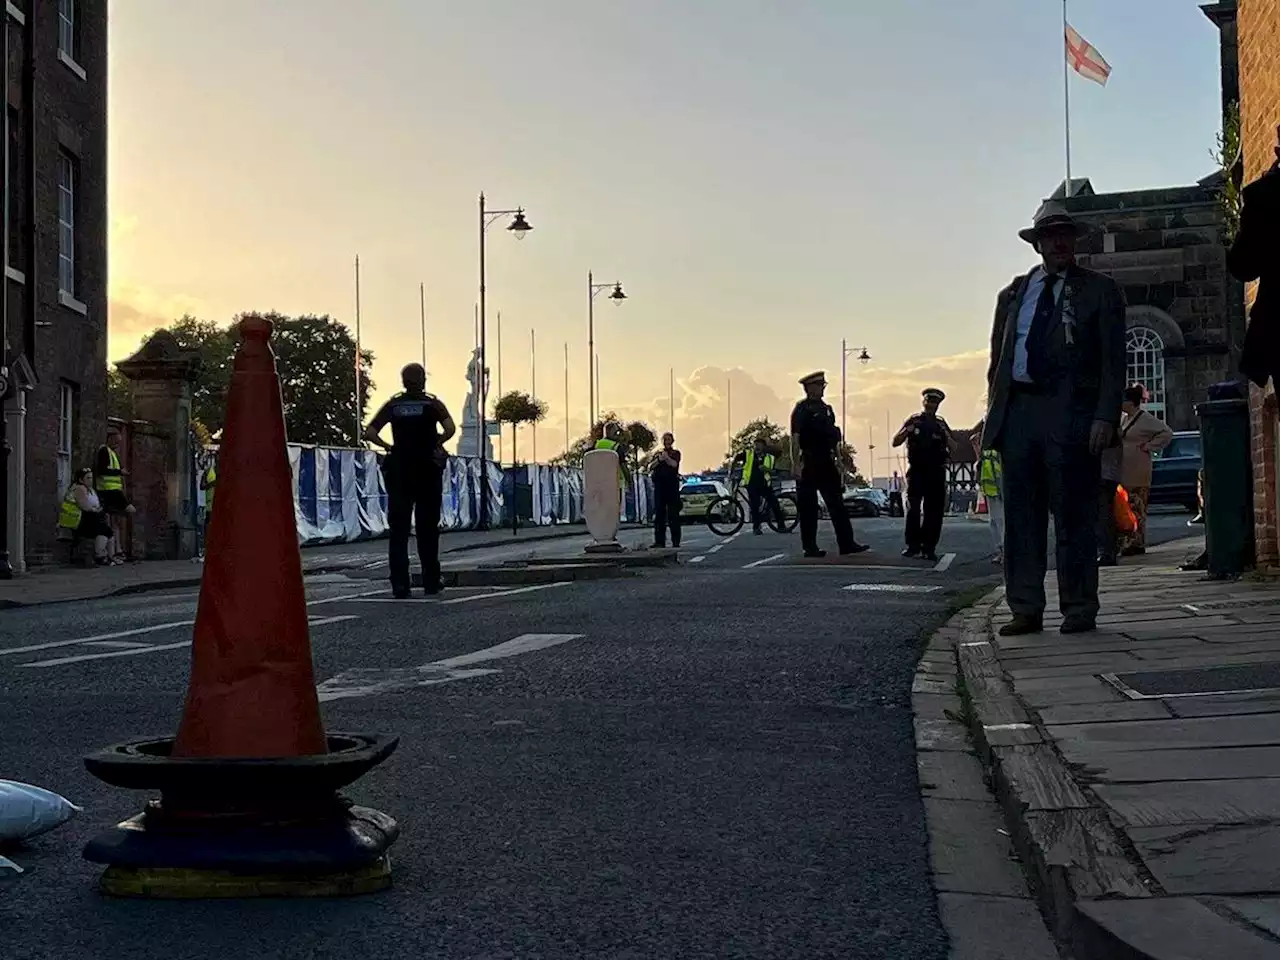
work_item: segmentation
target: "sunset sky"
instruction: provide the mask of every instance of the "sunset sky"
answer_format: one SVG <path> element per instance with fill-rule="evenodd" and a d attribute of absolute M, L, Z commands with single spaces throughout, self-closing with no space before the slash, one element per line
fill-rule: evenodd
<path fill-rule="evenodd" d="M 850 366 L 850 439 L 860 451 L 915 409 L 925 385 L 948 391 L 942 413 L 958 428 L 979 418 L 994 293 L 1035 258 L 1015 234 L 1064 175 L 1061 5 L 1053 0 L 790 0 L 219 0 L 115 0 L 111 24 L 111 360 L 128 354 L 147 331 L 186 312 L 222 323 L 244 310 L 329 314 L 353 322 L 353 257 L 361 256 L 363 343 L 375 352 L 378 401 L 397 386 L 399 366 L 420 356 L 418 282 L 427 284 L 429 385 L 460 417 L 477 294 L 477 193 L 498 207 L 524 206 L 535 230 L 520 244 L 496 224 L 489 233 L 490 340 L 502 311 L 504 389 L 530 387 L 529 330 L 537 329 L 537 392 L 551 407 L 537 440 L 541 460 L 565 446 L 564 349 L 569 344 L 570 432 L 586 429 L 586 276 L 622 281 L 630 298 L 620 308 L 596 301 L 603 409 L 668 426 L 668 369 L 677 373 L 675 431 L 690 467 L 720 459 L 727 429 L 763 415 L 782 420 L 798 395 L 797 376 L 825 367 L 839 412 L 840 338 L 870 349 L 872 363 Z M 1073 172 L 1105 191 L 1192 183 L 1210 173 L 1219 115 L 1218 32 L 1191 0 L 1071 0 L 1070 21 L 1114 67 L 1107 88 L 1071 77 Z"/>

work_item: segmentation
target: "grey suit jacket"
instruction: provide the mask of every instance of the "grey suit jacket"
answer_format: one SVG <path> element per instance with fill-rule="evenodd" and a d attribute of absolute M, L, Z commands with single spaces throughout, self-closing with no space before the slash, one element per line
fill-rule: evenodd
<path fill-rule="evenodd" d="M 1064 419 L 1055 429 L 1064 440 L 1086 440 L 1092 420 L 1118 425 L 1126 371 L 1125 338 L 1125 300 L 1118 283 L 1103 274 L 1073 264 L 1066 273 L 1066 283 L 1047 338 L 1048 359 L 1054 375 L 1047 389 L 1062 402 L 1057 408 Z M 1017 278 L 998 295 L 992 333 L 988 379 L 988 409 L 983 436 L 983 448 L 1001 449 L 1000 438 L 1010 397 L 1018 313 L 1033 270 Z"/>

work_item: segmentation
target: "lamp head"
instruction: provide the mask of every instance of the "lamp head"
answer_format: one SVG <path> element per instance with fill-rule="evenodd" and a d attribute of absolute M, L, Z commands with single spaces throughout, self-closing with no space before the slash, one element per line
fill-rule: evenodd
<path fill-rule="evenodd" d="M 526 219 L 522 208 L 518 208 L 510 224 L 507 229 L 515 235 L 517 239 L 523 239 L 526 233 L 533 229 Z"/>
<path fill-rule="evenodd" d="M 858 358 L 859 361 L 864 364 L 868 363 L 872 359 L 866 348 L 862 348 L 862 349 Z"/>
<path fill-rule="evenodd" d="M 616 282 L 613 290 L 609 297 L 613 301 L 615 305 L 620 305 L 623 300 L 627 299 L 627 295 L 623 292 L 622 287 L 620 282 Z"/>

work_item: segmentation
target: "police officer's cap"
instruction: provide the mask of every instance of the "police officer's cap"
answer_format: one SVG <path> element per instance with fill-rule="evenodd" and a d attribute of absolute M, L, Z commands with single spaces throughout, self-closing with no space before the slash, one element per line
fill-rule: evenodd
<path fill-rule="evenodd" d="M 804 386 L 812 384 L 825 384 L 825 371 L 816 371 L 800 378 L 799 383 Z"/>
<path fill-rule="evenodd" d="M 945 394 L 942 390 L 935 388 L 929 388 L 922 391 L 922 395 L 925 401 L 940 403 L 945 400 Z"/>

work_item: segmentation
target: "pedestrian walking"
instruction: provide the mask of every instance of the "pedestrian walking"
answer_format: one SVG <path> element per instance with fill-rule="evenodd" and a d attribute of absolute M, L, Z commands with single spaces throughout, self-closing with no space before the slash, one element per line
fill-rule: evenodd
<path fill-rule="evenodd" d="M 910 558 L 920 557 L 933 562 L 938 562 L 936 550 L 947 505 L 947 467 L 953 442 L 949 426 L 937 412 L 946 395 L 939 388 L 929 388 L 923 391 L 923 411 L 907 419 L 892 440 L 894 448 L 907 444 L 908 458 L 907 485 L 907 509 L 905 527 L 906 546 L 901 555 Z"/>
<path fill-rule="evenodd" d="M 1138 382 L 1127 387 L 1123 396 L 1120 435 L 1122 443 L 1122 464 L 1121 483 L 1124 487 L 1137 523 L 1135 531 L 1121 534 L 1120 553 L 1123 557 L 1145 554 L 1147 510 L 1152 476 L 1153 454 L 1167 447 L 1174 437 L 1171 430 L 1162 420 L 1141 407 L 1147 397 L 1145 387 Z"/>
<path fill-rule="evenodd" d="M 681 541 L 682 525 L 681 517 L 680 478 L 679 474 L 682 457 L 681 453 L 674 445 L 674 435 L 667 431 L 661 437 L 662 447 L 655 453 L 650 469 L 655 495 L 655 547 L 666 548 L 668 528 L 672 547 L 679 549 Z"/>
<path fill-rule="evenodd" d="M 905 512 L 903 502 L 904 482 L 898 471 L 894 470 L 889 481 L 889 512 L 891 517 L 897 517 L 904 516 Z"/>
<path fill-rule="evenodd" d="M 819 370 L 800 379 L 806 395 L 793 409 L 790 421 L 790 455 L 793 474 L 797 480 L 797 503 L 802 544 L 805 557 L 823 557 L 827 553 L 817 547 L 818 499 L 820 495 L 827 507 L 841 555 L 859 553 L 869 548 L 854 539 L 852 526 L 843 503 L 843 487 L 836 457 L 842 438 L 832 408 L 822 400 L 826 385 L 825 373 Z"/>
<path fill-rule="evenodd" d="M 982 446 L 1001 453 L 1006 527 L 1004 567 L 1007 599 L 1014 618 L 1000 630 L 1006 636 L 1038 632 L 1043 628 L 1049 514 L 1053 516 L 1057 542 L 1056 567 L 1063 622 L 1059 630 L 1066 634 L 1095 630 L 1098 611 L 1097 516 L 1102 454 L 1117 434 L 1125 371 L 1125 301 L 1116 281 L 1075 264 L 1075 246 L 1085 229 L 1059 201 L 1046 201 L 1020 236 L 1040 254 L 1042 262 L 1000 292 L 995 309 L 988 374 L 988 408 Z"/>
<path fill-rule="evenodd" d="M 741 467 L 741 482 L 747 491 L 749 511 L 754 535 L 763 535 L 762 527 L 766 516 L 772 517 L 779 530 L 784 529 L 784 520 L 780 504 L 772 488 L 773 469 L 775 464 L 775 457 L 764 438 L 757 435 L 750 448 L 735 455 L 730 468 Z"/>
<path fill-rule="evenodd" d="M 986 504 L 994 551 L 991 558 L 993 563 L 998 565 L 1003 563 L 1005 522 L 1004 517 L 1002 466 L 999 453 L 993 450 L 983 450 L 981 443 L 983 425 L 981 422 L 971 436 L 974 453 L 979 465 L 979 484 Z"/>
<path fill-rule="evenodd" d="M 382 468 L 388 491 L 389 553 L 390 578 L 394 597 L 403 599 L 409 596 L 411 586 L 408 555 L 408 539 L 412 520 L 422 572 L 422 583 L 426 594 L 438 593 L 442 588 L 439 558 L 439 527 L 442 499 L 442 474 L 447 458 L 443 446 L 456 432 L 456 426 L 444 403 L 425 390 L 426 374 L 422 364 L 412 363 L 402 369 L 403 391 L 390 398 L 375 415 L 364 433 L 364 440 L 388 450 Z M 386 425 L 391 427 L 393 442 L 390 446 L 379 435 Z"/>

